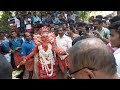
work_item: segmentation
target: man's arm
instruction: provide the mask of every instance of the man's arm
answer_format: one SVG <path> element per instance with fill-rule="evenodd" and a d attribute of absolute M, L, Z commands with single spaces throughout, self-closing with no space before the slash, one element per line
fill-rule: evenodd
<path fill-rule="evenodd" d="M 27 60 L 29 60 L 36 52 L 37 54 L 38 49 L 37 44 L 33 49 L 31 53 L 24 58 Z"/>

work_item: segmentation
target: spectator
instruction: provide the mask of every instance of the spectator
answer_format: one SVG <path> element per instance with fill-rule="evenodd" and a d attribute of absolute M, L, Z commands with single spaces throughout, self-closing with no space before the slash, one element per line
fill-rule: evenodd
<path fill-rule="evenodd" d="M 68 52 L 66 51 L 72 47 L 72 39 L 69 37 L 65 35 L 65 30 L 61 27 L 59 27 L 58 30 L 58 36 L 56 38 L 56 43 L 57 47 L 58 47 L 64 51 Z M 63 74 L 67 73 L 66 72 L 65 69 L 66 71 L 66 66 L 65 61 L 58 58 L 59 66 Z"/>
<path fill-rule="evenodd" d="M 27 17 L 27 15 L 24 21 L 26 28 L 25 26 L 26 31 L 30 33 L 31 31 L 32 33 L 32 19 Z"/>
<path fill-rule="evenodd" d="M 112 23 L 120 20 L 120 16 L 116 16 L 114 17 L 111 19 L 110 20 L 111 25 Z"/>
<path fill-rule="evenodd" d="M 29 55 L 32 51 L 32 50 L 34 47 L 34 42 L 30 39 L 32 39 L 30 33 L 25 33 L 25 40 L 22 45 L 22 53 L 21 53 L 24 59 L 25 57 L 25 56 Z M 27 79 L 32 79 L 33 73 L 33 69 L 34 65 L 33 67 L 34 63 L 34 59 L 33 61 L 34 57 L 32 57 L 29 61 L 27 61 L 25 65 L 25 69 L 28 73 L 29 71 L 29 78 Z"/>
<path fill-rule="evenodd" d="M 101 19 L 102 21 L 103 17 L 102 15 L 98 15 L 97 14 L 96 19 Z"/>
<path fill-rule="evenodd" d="M 24 32 L 25 34 L 25 22 L 24 24 L 25 15 L 23 15 L 21 14 L 19 19 L 20 21 L 20 31 L 19 32 L 23 34 Z"/>
<path fill-rule="evenodd" d="M 81 22 L 77 24 L 77 26 L 79 33 L 80 36 L 84 35 L 84 34 L 86 31 L 86 23 L 82 22 Z"/>
<path fill-rule="evenodd" d="M 53 23 L 51 16 L 50 12 L 49 14 L 48 12 L 47 17 L 45 20 L 45 24 L 47 25 L 51 23 Z"/>
<path fill-rule="evenodd" d="M 65 30 L 65 35 L 71 38 L 70 31 L 70 27 L 66 27 Z"/>
<path fill-rule="evenodd" d="M 55 24 L 59 24 L 60 22 L 60 20 L 53 15 L 51 16 L 52 18 L 52 22 Z"/>
<path fill-rule="evenodd" d="M 116 60 L 117 66 L 117 70 L 120 75 L 120 21 L 117 21 L 113 23 L 109 26 L 111 36 L 110 37 L 110 41 L 112 48 L 117 48 L 117 50 L 115 50 L 114 55 Z"/>
<path fill-rule="evenodd" d="M 33 15 L 33 24 L 36 24 L 34 23 L 39 21 L 41 25 L 42 23 L 42 22 L 40 18 L 36 15 L 36 12 L 34 12 Z"/>
<path fill-rule="evenodd" d="M 66 23 L 67 22 L 63 16 L 61 15 L 59 15 L 60 24 L 61 23 Z"/>
<path fill-rule="evenodd" d="M 68 65 L 69 69 L 68 76 L 69 78 L 82 79 L 118 79 L 117 69 L 116 66 L 117 66 L 115 60 L 114 55 L 112 53 L 107 47 L 102 40 L 101 40 L 97 38 L 87 38 L 89 39 L 85 39 L 76 43 L 69 51 L 69 56 L 70 60 L 68 61 L 69 63 Z"/>
<path fill-rule="evenodd" d="M 76 23 L 76 19 L 77 15 L 75 13 L 74 14 L 72 10 L 70 17 L 70 19 L 74 21 L 74 23 Z"/>
<path fill-rule="evenodd" d="M 103 26 L 104 28 L 108 28 L 108 27 L 107 23 L 105 19 L 101 20 L 103 21 Z"/>
<path fill-rule="evenodd" d="M 61 27 L 59 27 L 58 30 L 59 35 L 56 37 L 56 43 L 59 48 L 63 48 L 66 52 L 71 46 L 72 48 L 72 39 L 65 35 L 65 30 Z"/>
<path fill-rule="evenodd" d="M 46 17 L 45 15 L 41 15 L 42 24 L 45 25 L 45 21 Z"/>
<path fill-rule="evenodd" d="M 21 38 L 17 37 L 17 33 L 14 31 L 12 31 L 11 34 L 12 34 L 12 38 L 9 42 L 9 43 L 11 50 L 12 55 L 13 53 L 13 58 L 15 59 L 11 59 L 14 60 L 16 68 L 17 68 L 17 67 L 23 59 L 22 58 L 21 54 L 22 50 L 21 46 L 22 47 L 23 40 Z M 21 76 L 17 76 L 21 79 L 23 79 L 24 71 L 24 66 L 20 66 L 22 67 L 18 68 L 18 70 L 23 70 L 23 72 L 19 75 Z M 12 61 L 12 62 L 13 62 L 14 61 Z M 14 66 L 14 65 L 13 64 L 13 66 Z"/>
<path fill-rule="evenodd" d="M 100 38 L 102 40 L 107 44 L 109 43 L 110 33 L 109 29 L 103 27 L 103 21 L 100 19 L 95 19 L 94 24 L 94 25 L 96 28 L 97 30 L 93 33 L 95 33 L 96 37 Z"/>
<path fill-rule="evenodd" d="M 54 33 L 56 36 L 57 38 L 58 34 L 58 30 L 59 26 L 57 25 L 55 26 L 54 27 Z"/>
<path fill-rule="evenodd" d="M 70 27 L 70 35 L 72 40 L 73 40 L 81 35 L 77 34 L 76 33 L 76 29 L 74 27 Z"/>
<path fill-rule="evenodd" d="M 0 50 L 2 55 L 4 55 L 6 59 L 10 64 L 11 61 L 11 56 L 9 52 L 10 52 L 10 49 L 9 42 L 5 37 L 4 33 L 2 32 L 0 32 L 0 42 L 1 40 L 0 44 L 1 50 Z"/>
<path fill-rule="evenodd" d="M 11 12 L 10 11 L 8 18 L 8 22 L 11 27 L 11 23 L 12 25 L 15 24 L 15 17 L 13 17 Z"/>
<path fill-rule="evenodd" d="M 0 68 L 1 66 L 0 71 L 0 79 L 12 79 L 12 71 L 13 71 L 11 66 L 10 63 L 9 64 L 5 57 L 1 54 L 0 55 Z"/>
<path fill-rule="evenodd" d="M 66 29 L 67 25 L 66 23 L 62 23 L 63 30 L 64 29 Z"/>
<path fill-rule="evenodd" d="M 17 30 L 16 30 L 18 34 L 20 31 L 20 19 L 19 14 L 16 14 L 15 19 L 15 25 L 17 26 Z"/>
<path fill-rule="evenodd" d="M 78 41 L 88 38 L 85 36 L 80 36 L 76 38 L 72 41 L 72 46 L 76 44 L 75 43 L 79 42 Z"/>
<path fill-rule="evenodd" d="M 31 20 L 31 24 L 33 27 L 33 18 L 31 12 L 28 12 L 27 17 L 28 18 L 32 19 Z"/>

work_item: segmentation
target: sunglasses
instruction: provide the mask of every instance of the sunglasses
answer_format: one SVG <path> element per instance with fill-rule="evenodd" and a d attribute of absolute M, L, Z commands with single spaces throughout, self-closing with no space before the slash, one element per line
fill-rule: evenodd
<path fill-rule="evenodd" d="M 87 68 L 88 69 L 93 71 L 97 71 L 97 69 L 93 68 L 85 67 L 81 69 L 79 69 L 77 70 L 72 72 L 68 67 L 67 72 L 67 76 L 68 74 L 67 79 L 76 79 L 72 77 L 72 75 L 82 70 Z M 93 78 L 89 75 L 88 75 L 91 80 Z"/>

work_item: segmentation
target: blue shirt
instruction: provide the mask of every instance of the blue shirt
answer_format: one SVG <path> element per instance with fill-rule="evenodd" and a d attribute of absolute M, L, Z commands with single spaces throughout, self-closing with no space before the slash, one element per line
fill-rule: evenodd
<path fill-rule="evenodd" d="M 1 49 L 1 53 L 4 54 L 10 53 L 9 52 L 10 48 L 9 45 L 9 41 L 8 40 L 4 38 L 3 40 L 2 38 L 2 41 L 0 45 Z"/>
<path fill-rule="evenodd" d="M 11 39 L 9 42 L 10 47 L 13 51 L 14 50 L 18 47 L 22 47 L 23 40 L 20 38 L 15 39 L 17 40 Z M 22 50 L 23 49 L 19 49 L 18 52 L 20 54 Z"/>
<path fill-rule="evenodd" d="M 33 16 L 33 24 L 36 24 L 34 23 L 39 21 L 40 23 L 41 25 L 42 23 L 41 19 L 37 16 L 35 16 L 37 17 Z"/>
<path fill-rule="evenodd" d="M 47 18 L 45 19 L 45 23 L 49 23 L 48 24 L 53 22 L 51 16 L 50 18 Z"/>
<path fill-rule="evenodd" d="M 53 23 L 55 24 L 59 24 L 60 22 L 59 18 L 54 18 L 56 19 L 52 19 Z"/>
<path fill-rule="evenodd" d="M 32 39 L 29 43 L 27 40 L 25 40 L 22 45 L 22 50 L 21 55 L 24 56 L 29 55 L 32 51 L 34 47 L 34 43 Z"/>

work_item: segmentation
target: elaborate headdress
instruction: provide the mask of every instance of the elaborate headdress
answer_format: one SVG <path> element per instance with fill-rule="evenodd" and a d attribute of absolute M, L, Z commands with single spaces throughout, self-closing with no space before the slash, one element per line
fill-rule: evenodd
<path fill-rule="evenodd" d="M 41 33 L 46 31 L 49 32 L 50 32 L 50 28 L 46 26 L 45 26 L 41 28 L 40 28 L 38 32 L 38 34 L 42 34 Z"/>
<path fill-rule="evenodd" d="M 34 34 L 33 37 L 33 39 L 36 45 L 38 45 L 42 42 L 45 42 L 43 41 L 42 41 L 41 36 L 42 32 L 48 31 L 49 32 L 48 37 L 49 37 L 48 40 L 51 44 L 54 43 L 55 43 L 56 39 L 56 37 L 54 33 L 50 32 L 50 31 L 49 27 L 45 26 L 41 28 L 40 28 L 37 35 Z"/>

